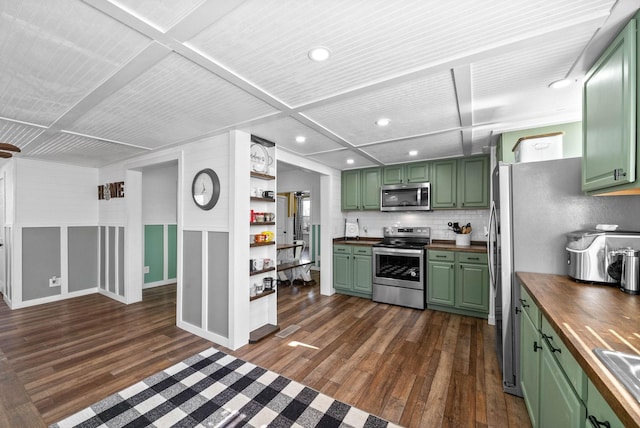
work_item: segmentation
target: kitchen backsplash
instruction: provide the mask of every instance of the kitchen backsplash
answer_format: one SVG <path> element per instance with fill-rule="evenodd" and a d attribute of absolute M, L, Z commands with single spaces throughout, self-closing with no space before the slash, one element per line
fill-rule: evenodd
<path fill-rule="evenodd" d="M 383 237 L 383 227 L 392 226 L 429 226 L 431 230 L 431 239 L 442 239 L 451 240 L 455 239 L 455 233 L 449 229 L 448 222 L 457 222 L 461 225 L 472 224 L 472 234 L 471 239 L 475 241 L 486 241 L 484 230 L 489 220 L 489 209 L 482 210 L 440 210 L 428 212 L 420 212 L 414 213 L 408 212 L 394 213 L 373 211 L 343 212 L 343 223 L 345 218 L 351 221 L 359 220 L 360 232 L 360 237 Z M 344 236 L 344 228 L 343 228 L 334 236 Z"/>

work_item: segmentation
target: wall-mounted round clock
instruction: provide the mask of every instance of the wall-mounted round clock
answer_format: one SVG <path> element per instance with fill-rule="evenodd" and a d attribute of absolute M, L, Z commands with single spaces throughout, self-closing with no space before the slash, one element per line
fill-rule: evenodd
<path fill-rule="evenodd" d="M 194 176 L 192 187 L 192 196 L 195 203 L 198 207 L 204 210 L 210 210 L 215 206 L 218 200 L 220 192 L 220 182 L 216 173 L 211 169 L 207 168 L 200 171 Z"/>

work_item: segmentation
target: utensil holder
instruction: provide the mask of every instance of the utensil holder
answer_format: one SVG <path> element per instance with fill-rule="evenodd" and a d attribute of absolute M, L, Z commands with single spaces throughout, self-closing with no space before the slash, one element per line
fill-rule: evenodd
<path fill-rule="evenodd" d="M 456 234 L 456 246 L 470 246 L 471 242 L 471 234 Z"/>

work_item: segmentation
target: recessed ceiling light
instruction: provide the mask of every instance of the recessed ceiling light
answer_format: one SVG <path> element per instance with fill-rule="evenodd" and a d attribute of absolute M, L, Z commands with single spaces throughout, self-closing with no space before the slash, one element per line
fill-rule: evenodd
<path fill-rule="evenodd" d="M 411 150 L 410 152 L 409 150 L 409 155 L 412 156 L 416 156 L 418 153 L 418 151 L 416 150 Z"/>
<path fill-rule="evenodd" d="M 563 88 L 569 86 L 572 82 L 572 80 L 568 79 L 562 79 L 553 82 L 548 85 L 551 88 L 556 89 Z"/>
<path fill-rule="evenodd" d="M 321 46 L 313 48 L 308 52 L 308 57 L 312 60 L 317 62 L 321 62 L 326 60 L 330 57 L 331 53 L 329 49 L 325 47 Z"/>
<path fill-rule="evenodd" d="M 349 159 L 346 160 L 347 164 L 352 164 L 354 163 L 354 159 L 349 158 Z"/>
<path fill-rule="evenodd" d="M 304 143 L 306 141 L 306 137 L 302 136 L 296 136 L 295 141 L 299 143 Z"/>
<path fill-rule="evenodd" d="M 377 120 L 376 123 L 379 126 L 388 126 L 390 123 L 390 119 L 386 118 L 381 118 Z"/>

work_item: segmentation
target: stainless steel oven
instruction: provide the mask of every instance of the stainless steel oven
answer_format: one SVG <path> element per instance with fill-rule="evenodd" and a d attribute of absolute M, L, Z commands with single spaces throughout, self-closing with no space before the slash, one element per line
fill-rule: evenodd
<path fill-rule="evenodd" d="M 372 249 L 373 261 L 373 292 L 372 299 L 377 302 L 386 303 L 420 309 L 425 309 L 426 299 L 426 274 L 425 247 L 430 241 L 430 227 L 389 227 L 384 229 L 384 240 L 380 243 L 374 245 Z"/>

